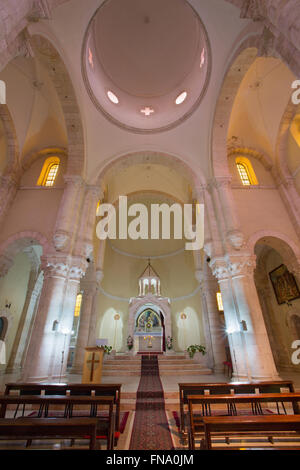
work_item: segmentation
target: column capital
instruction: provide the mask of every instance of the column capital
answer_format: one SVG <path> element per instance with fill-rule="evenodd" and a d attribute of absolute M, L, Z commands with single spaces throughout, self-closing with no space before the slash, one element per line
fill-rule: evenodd
<path fill-rule="evenodd" d="M 219 258 L 215 258 L 210 262 L 210 266 L 214 275 L 218 280 L 220 282 L 228 279 L 242 276 L 246 276 L 253 275 L 254 270 L 256 266 L 256 256 L 248 255 L 229 255 Z"/>
<path fill-rule="evenodd" d="M 66 255 L 55 254 L 53 255 L 46 255 L 41 257 L 41 269 L 43 270 L 45 278 L 54 277 L 59 278 L 63 278 L 75 281 L 79 281 L 84 274 L 87 268 L 87 264 L 86 260 L 82 257 L 74 257 Z"/>

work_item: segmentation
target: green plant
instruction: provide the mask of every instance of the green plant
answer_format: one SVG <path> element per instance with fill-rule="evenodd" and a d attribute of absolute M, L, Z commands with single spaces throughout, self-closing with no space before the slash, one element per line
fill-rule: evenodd
<path fill-rule="evenodd" d="M 203 356 L 204 355 L 206 354 L 206 347 L 201 345 L 191 345 L 187 348 L 187 352 L 188 352 L 190 357 L 193 358 L 196 352 L 201 352 Z"/>
<path fill-rule="evenodd" d="M 108 355 L 110 354 L 112 350 L 112 346 L 106 346 L 105 344 L 104 349 L 104 354 L 108 354 Z"/>

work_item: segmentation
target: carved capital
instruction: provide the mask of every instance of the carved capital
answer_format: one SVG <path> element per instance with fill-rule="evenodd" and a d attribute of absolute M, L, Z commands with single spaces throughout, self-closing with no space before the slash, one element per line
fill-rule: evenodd
<path fill-rule="evenodd" d="M 43 270 L 45 279 L 53 277 L 58 278 L 67 278 L 69 270 L 69 266 L 68 265 L 67 260 L 59 257 L 52 256 L 50 257 L 46 256 L 42 256 L 41 259 L 41 269 Z"/>
<path fill-rule="evenodd" d="M 214 276 L 220 281 L 240 276 L 246 276 L 254 274 L 254 270 L 256 266 L 256 256 L 251 256 L 247 255 L 243 256 L 231 256 L 233 255 L 220 258 L 216 258 L 211 261 L 210 266 L 212 270 Z"/>

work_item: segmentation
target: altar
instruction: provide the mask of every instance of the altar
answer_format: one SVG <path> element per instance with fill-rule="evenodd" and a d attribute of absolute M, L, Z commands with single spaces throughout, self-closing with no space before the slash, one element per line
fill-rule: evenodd
<path fill-rule="evenodd" d="M 133 339 L 133 347 L 130 353 L 134 354 L 150 352 L 163 353 L 167 352 L 166 346 L 167 338 L 172 337 L 171 330 L 171 318 L 170 299 L 161 296 L 160 287 L 160 279 L 149 263 L 146 269 L 139 279 L 139 294 L 137 297 L 130 299 L 129 314 L 128 333 Z"/>

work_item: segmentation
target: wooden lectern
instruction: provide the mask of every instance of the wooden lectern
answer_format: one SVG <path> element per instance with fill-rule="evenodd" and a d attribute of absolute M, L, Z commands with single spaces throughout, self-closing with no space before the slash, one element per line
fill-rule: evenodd
<path fill-rule="evenodd" d="M 82 378 L 82 383 L 87 383 L 100 384 L 102 375 L 102 367 L 104 351 L 104 347 L 86 347 L 85 350 L 84 362 Z"/>

